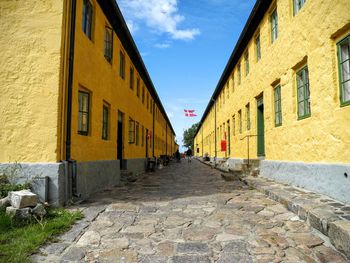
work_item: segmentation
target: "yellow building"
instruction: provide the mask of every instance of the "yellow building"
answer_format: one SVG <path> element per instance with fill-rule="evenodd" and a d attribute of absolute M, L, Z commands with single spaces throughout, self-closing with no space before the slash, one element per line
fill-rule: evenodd
<path fill-rule="evenodd" d="M 172 155 L 175 151 L 175 133 L 168 118 L 145 66 L 115 0 L 65 0 L 61 1 L 47 0 L 34 0 L 32 1 L 0 1 L 0 29 L 4 37 L 0 38 L 1 57 L 0 68 L 0 85 L 1 89 L 0 112 L 0 168 L 5 169 L 15 163 L 21 164 L 21 168 L 17 172 L 21 175 L 48 177 L 49 201 L 60 205 L 70 199 L 72 194 L 86 196 L 101 189 L 118 184 L 121 170 L 126 170 L 135 174 L 145 171 L 148 157 L 158 157 L 162 155 Z"/>
<path fill-rule="evenodd" d="M 228 167 L 235 168 L 237 164 L 246 163 L 248 159 L 260 160 L 260 175 L 310 189 L 350 203 L 350 72 L 349 52 L 350 48 L 350 0 L 325 1 L 287 0 L 258 0 L 255 5 L 225 68 L 203 116 L 195 138 L 198 156 L 209 156 L 218 160 L 225 160 Z M 227 145 L 227 150 L 223 152 L 221 146 L 223 140 Z"/>

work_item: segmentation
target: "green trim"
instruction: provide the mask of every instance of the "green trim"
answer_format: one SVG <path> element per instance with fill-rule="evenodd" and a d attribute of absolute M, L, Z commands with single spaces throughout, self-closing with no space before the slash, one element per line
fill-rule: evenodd
<path fill-rule="evenodd" d="M 344 101 L 344 94 L 343 81 L 343 77 L 341 63 L 342 65 L 341 56 L 341 45 L 345 43 L 347 43 L 349 48 L 349 57 L 350 55 L 350 35 L 348 35 L 348 36 L 344 38 L 337 43 L 338 62 L 338 72 L 339 80 L 340 98 L 340 107 L 350 106 L 350 98 L 348 101 Z"/>
<path fill-rule="evenodd" d="M 282 113 L 281 96 L 281 87 L 279 83 L 274 89 L 274 121 L 275 127 L 283 126 L 282 125 L 283 121 L 282 120 Z M 278 103 L 278 107 L 276 107 L 277 105 Z M 277 121 L 278 119 L 278 123 Z M 277 110 L 278 109 L 280 110 Z"/>
<path fill-rule="evenodd" d="M 278 36 L 278 19 L 277 6 L 271 14 L 270 17 L 271 34 L 271 43 L 273 43 L 277 40 Z"/>
<path fill-rule="evenodd" d="M 310 84 L 308 70 L 308 66 L 306 65 L 298 71 L 296 72 L 296 76 L 297 96 L 297 104 L 298 120 L 304 119 L 310 117 L 311 115 L 311 105 L 309 106 L 308 104 L 310 100 L 310 94 L 311 96 L 310 88 Z M 304 114 L 302 115 L 300 114 L 299 109 L 299 103 L 302 102 L 304 105 Z M 303 96 L 302 100 L 303 101 L 299 101 L 299 93 L 300 87 L 302 87 L 303 91 Z M 298 79 L 300 77 L 301 73 L 302 85 L 303 86 L 299 86 Z M 306 96 L 307 92 L 306 86 L 307 87 L 308 87 L 309 92 L 308 97 Z M 309 112 L 307 114 L 307 108 Z M 305 72 L 304 74 L 302 73 Z"/>
<path fill-rule="evenodd" d="M 298 116 L 298 120 L 301 120 L 311 117 L 311 113 L 303 116 Z"/>

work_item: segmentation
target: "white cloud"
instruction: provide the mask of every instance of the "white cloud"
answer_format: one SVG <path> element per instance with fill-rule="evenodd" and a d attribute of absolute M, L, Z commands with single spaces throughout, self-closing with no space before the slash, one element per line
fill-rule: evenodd
<path fill-rule="evenodd" d="M 170 47 L 170 44 L 166 43 L 160 43 L 153 45 L 157 48 L 161 49 L 165 49 Z"/>
<path fill-rule="evenodd" d="M 144 21 L 147 26 L 158 32 L 163 33 L 168 33 L 174 39 L 189 40 L 193 40 L 196 36 L 200 34 L 200 30 L 195 28 L 187 29 L 179 29 L 179 24 L 186 18 L 178 13 L 177 0 L 117 0 L 122 10 L 134 21 Z"/>

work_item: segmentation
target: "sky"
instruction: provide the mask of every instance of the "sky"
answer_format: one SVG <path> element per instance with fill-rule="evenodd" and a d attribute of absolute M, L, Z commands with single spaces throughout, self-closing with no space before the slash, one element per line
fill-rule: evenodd
<path fill-rule="evenodd" d="M 183 143 L 182 139 L 184 130 L 189 128 L 195 123 L 200 121 L 238 39 L 242 30 L 255 3 L 255 0 L 116 0 L 122 12 L 159 96 L 175 131 L 177 141 L 181 147 Z M 185 117 L 184 109 L 195 110 L 197 117 Z"/>

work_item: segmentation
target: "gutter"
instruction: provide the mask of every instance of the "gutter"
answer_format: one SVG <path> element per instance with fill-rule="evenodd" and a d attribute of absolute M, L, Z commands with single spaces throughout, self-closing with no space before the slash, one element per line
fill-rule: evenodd
<path fill-rule="evenodd" d="M 152 106 L 153 108 L 153 125 L 152 130 L 153 128 L 152 137 L 152 156 L 155 157 L 154 150 L 155 134 L 155 104 L 154 102 Z"/>

